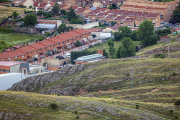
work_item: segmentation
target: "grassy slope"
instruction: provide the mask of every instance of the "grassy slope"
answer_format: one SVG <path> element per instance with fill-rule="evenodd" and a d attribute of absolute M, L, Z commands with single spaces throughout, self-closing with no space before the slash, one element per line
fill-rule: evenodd
<path fill-rule="evenodd" d="M 8 7 L 0 6 L 0 16 L 1 14 L 0 19 L 6 17 L 7 19 L 7 17 L 12 15 L 13 11 L 17 11 L 19 14 L 19 15 L 24 13 L 25 9 L 27 11 L 31 11 L 32 9 L 19 8 L 15 7 Z"/>
<path fill-rule="evenodd" d="M 1 96 L 0 105 L 0 118 L 5 119 L 6 116 L 9 119 L 21 119 L 19 118 L 26 119 L 44 119 L 42 120 L 50 119 L 54 120 L 59 119 L 64 119 L 73 120 L 77 119 L 74 117 L 79 116 L 80 120 L 84 120 L 85 119 L 90 120 L 117 119 L 126 119 L 130 120 L 139 119 L 143 119 L 147 118 L 152 119 L 156 119 L 160 120 L 166 117 L 164 117 L 164 116 L 152 114 L 151 112 L 147 111 L 134 109 L 135 106 L 129 105 L 131 102 L 123 100 L 111 99 L 107 98 L 81 97 L 55 96 L 57 95 L 44 95 L 33 93 L 20 92 L 4 91 L 0 91 L 0 98 Z M 49 108 L 49 104 L 55 102 L 58 106 L 58 110 L 53 110 Z M 78 110 L 78 114 L 71 113 L 76 110 L 77 112 Z"/>
<path fill-rule="evenodd" d="M 38 36 L 28 35 L 24 34 L 12 33 L 7 33 L 9 34 L 3 33 L 4 34 L 0 33 L 0 40 L 4 40 L 5 41 L 9 44 L 15 45 L 18 44 L 28 43 L 34 41 L 40 37 Z"/>

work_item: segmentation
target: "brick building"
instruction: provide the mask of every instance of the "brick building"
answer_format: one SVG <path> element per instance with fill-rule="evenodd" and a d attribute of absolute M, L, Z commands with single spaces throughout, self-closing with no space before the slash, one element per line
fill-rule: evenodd
<path fill-rule="evenodd" d="M 75 44 L 77 40 L 81 41 L 83 40 L 87 40 L 88 37 L 91 36 L 91 32 L 87 30 L 83 29 L 76 29 L 78 30 L 74 30 L 67 33 L 63 33 L 55 37 L 53 37 L 49 39 L 44 40 L 30 45 L 27 45 L 16 50 L 7 52 L 0 53 L 0 61 L 5 61 L 18 60 L 20 59 L 26 61 L 26 60 L 30 60 L 34 58 L 38 58 L 41 55 L 46 55 L 50 50 L 50 52 L 55 51 L 68 50 L 65 48 L 72 48 L 74 44 Z"/>

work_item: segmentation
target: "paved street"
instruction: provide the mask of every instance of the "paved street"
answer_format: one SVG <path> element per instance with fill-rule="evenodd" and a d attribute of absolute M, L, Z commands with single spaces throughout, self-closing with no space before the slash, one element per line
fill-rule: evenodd
<path fill-rule="evenodd" d="M 169 26 L 170 28 L 173 27 L 174 27 L 173 24 L 172 24 L 168 22 L 164 22 L 163 24 L 160 25 L 162 26 L 154 28 L 155 32 L 157 29 L 165 29 L 165 26 Z M 178 28 L 179 27 L 178 23 L 176 24 L 175 24 L 175 28 Z"/>

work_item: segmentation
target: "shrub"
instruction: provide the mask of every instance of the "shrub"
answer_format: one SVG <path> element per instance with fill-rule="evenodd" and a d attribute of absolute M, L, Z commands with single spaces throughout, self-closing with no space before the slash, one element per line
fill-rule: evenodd
<path fill-rule="evenodd" d="M 173 114 L 173 110 L 171 110 L 173 109 L 169 110 L 171 114 Z"/>
<path fill-rule="evenodd" d="M 172 43 L 176 40 L 174 39 L 172 39 L 171 42 Z"/>
<path fill-rule="evenodd" d="M 179 115 L 178 117 L 176 114 L 175 119 L 179 119 Z"/>
<path fill-rule="evenodd" d="M 76 115 L 76 119 L 79 119 L 81 117 L 77 116 Z"/>
<path fill-rule="evenodd" d="M 180 100 L 178 100 L 173 104 L 176 105 L 180 106 Z"/>
<path fill-rule="evenodd" d="M 50 106 L 52 109 L 56 109 L 57 108 L 57 104 L 55 103 L 51 103 Z"/>
<path fill-rule="evenodd" d="M 60 96 L 62 94 L 58 93 L 57 96 Z"/>
<path fill-rule="evenodd" d="M 7 33 L 13 33 L 15 31 L 13 29 L 9 29 L 0 27 L 0 32 Z"/>
<path fill-rule="evenodd" d="M 129 72 L 128 74 L 127 72 L 126 76 L 130 76 Z"/>
<path fill-rule="evenodd" d="M 117 89 L 117 86 L 114 86 L 113 89 Z"/>
<path fill-rule="evenodd" d="M 95 34 L 90 35 L 93 36 L 94 39 L 96 36 Z"/>
<path fill-rule="evenodd" d="M 165 58 L 165 54 L 162 54 L 158 53 L 153 56 L 155 58 Z"/>
<path fill-rule="evenodd" d="M 139 105 L 136 105 L 136 109 L 139 109 Z"/>
<path fill-rule="evenodd" d="M 74 111 L 74 114 L 77 114 L 78 112 L 79 111 Z"/>
<path fill-rule="evenodd" d="M 40 40 L 38 41 L 43 41 L 45 39 L 42 37 L 38 39 Z"/>
<path fill-rule="evenodd" d="M 174 71 L 172 74 L 172 76 L 176 76 L 177 75 Z"/>

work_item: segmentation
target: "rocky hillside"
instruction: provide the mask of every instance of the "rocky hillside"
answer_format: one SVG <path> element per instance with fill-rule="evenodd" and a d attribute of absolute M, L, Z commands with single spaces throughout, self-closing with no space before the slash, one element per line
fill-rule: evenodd
<path fill-rule="evenodd" d="M 66 67 L 53 73 L 46 74 L 28 78 L 21 81 L 13 85 L 9 90 L 18 91 L 34 92 L 48 94 L 74 95 L 80 95 L 84 93 L 93 92 L 101 90 L 107 90 L 111 89 L 118 90 L 124 89 L 131 88 L 131 67 L 133 67 L 133 84 L 135 88 L 143 86 L 151 86 L 161 84 L 174 84 L 179 83 L 180 63 L 179 59 L 172 58 L 168 59 L 148 58 L 147 59 L 127 59 L 109 60 L 105 60 L 93 63 L 81 65 L 70 67 Z"/>

